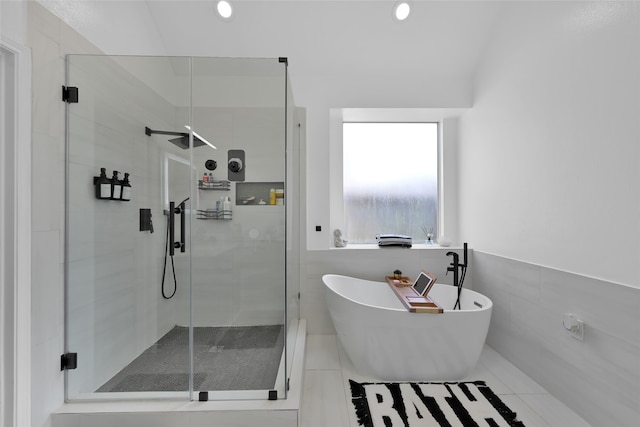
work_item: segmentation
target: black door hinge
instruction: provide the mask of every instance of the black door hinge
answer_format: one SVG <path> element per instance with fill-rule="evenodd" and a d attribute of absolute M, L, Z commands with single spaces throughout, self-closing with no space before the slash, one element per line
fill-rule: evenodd
<path fill-rule="evenodd" d="M 61 355 L 61 371 L 63 370 L 67 370 L 76 369 L 77 367 L 77 353 L 68 353 Z"/>
<path fill-rule="evenodd" d="M 71 103 L 78 103 L 78 88 L 76 87 L 68 87 L 62 86 L 62 99 L 64 102 Z"/>

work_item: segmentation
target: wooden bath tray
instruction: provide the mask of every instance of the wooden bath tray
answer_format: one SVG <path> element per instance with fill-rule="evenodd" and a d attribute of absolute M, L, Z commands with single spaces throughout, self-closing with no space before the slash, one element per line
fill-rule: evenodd
<path fill-rule="evenodd" d="M 427 313 L 438 314 L 443 313 L 443 309 L 435 302 L 427 296 L 423 297 L 417 294 L 411 286 L 413 283 L 406 277 L 401 277 L 400 282 L 392 276 L 385 276 L 386 280 L 388 284 L 408 311 L 416 313 Z M 407 280 L 409 284 L 407 285 Z"/>
<path fill-rule="evenodd" d="M 395 279 L 395 277 L 390 276 L 386 276 L 387 282 L 394 285 L 394 286 L 401 287 L 411 287 L 413 284 L 413 282 L 409 277 L 405 276 L 400 276 L 399 279 Z"/>

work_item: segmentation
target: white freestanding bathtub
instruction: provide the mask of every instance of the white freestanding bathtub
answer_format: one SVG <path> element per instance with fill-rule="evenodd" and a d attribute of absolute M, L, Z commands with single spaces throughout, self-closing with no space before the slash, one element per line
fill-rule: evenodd
<path fill-rule="evenodd" d="M 346 352 L 357 369 L 364 374 L 372 375 L 381 380 L 400 381 L 444 381 L 461 379 L 471 371 L 479 359 L 487 334 L 491 316 L 492 300 L 470 289 L 462 289 L 461 300 L 461 310 L 453 310 L 457 297 L 457 287 L 436 283 L 428 295 L 444 309 L 442 314 L 412 313 L 407 310 L 386 282 L 378 282 L 331 274 L 323 275 L 328 307 L 339 338 Z"/>

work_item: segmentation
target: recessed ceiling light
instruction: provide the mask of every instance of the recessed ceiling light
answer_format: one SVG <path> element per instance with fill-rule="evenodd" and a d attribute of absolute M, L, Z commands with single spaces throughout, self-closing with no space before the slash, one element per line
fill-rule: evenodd
<path fill-rule="evenodd" d="M 233 15 L 233 10 L 231 5 L 228 1 L 224 0 L 221 0 L 217 2 L 216 9 L 217 12 L 220 17 L 225 20 L 230 20 Z"/>
<path fill-rule="evenodd" d="M 395 19 L 402 21 L 408 18 L 408 17 L 410 13 L 410 6 L 409 2 L 404 1 L 400 1 L 395 4 L 393 11 Z"/>

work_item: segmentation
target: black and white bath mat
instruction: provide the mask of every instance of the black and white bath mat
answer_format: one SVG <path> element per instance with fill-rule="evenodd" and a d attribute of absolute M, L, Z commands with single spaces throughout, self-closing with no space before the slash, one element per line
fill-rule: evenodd
<path fill-rule="evenodd" d="M 517 415 L 504 404 L 483 381 L 457 382 L 368 383 L 360 383 L 350 380 L 352 399 L 359 425 L 366 427 L 405 427 L 428 426 L 467 427 L 524 427 L 523 423 L 517 420 Z"/>

